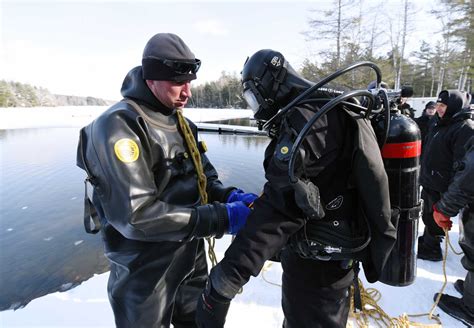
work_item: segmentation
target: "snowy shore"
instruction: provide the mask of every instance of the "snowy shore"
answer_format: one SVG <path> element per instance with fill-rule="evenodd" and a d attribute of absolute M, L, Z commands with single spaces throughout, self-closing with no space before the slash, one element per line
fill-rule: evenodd
<path fill-rule="evenodd" d="M 86 125 L 108 108 L 108 106 L 61 106 L 59 107 L 44 107 L 22 108 L 0 108 L 0 129 L 38 128 L 43 127 L 81 127 Z M 196 123 L 220 120 L 252 117 L 252 111 L 239 109 L 220 109 L 198 108 L 184 108 L 184 115 Z"/>
<path fill-rule="evenodd" d="M 114 327 L 113 315 L 108 302 L 106 289 L 108 273 L 104 273 L 90 279 L 74 289 L 64 292 L 57 292 L 34 300 L 24 308 L 14 311 L 9 310 L 0 312 L 0 327 Z M 232 303 L 227 320 L 226 327 L 252 327 L 273 328 L 281 327 L 283 316 L 280 304 L 281 293 L 280 288 L 271 283 L 281 284 L 281 267 L 279 263 L 267 262 L 268 267 L 257 277 L 252 279 L 244 288 L 243 293 L 237 296 Z M 418 267 L 417 278 L 412 285 L 405 287 L 393 287 L 380 283 L 368 284 L 362 274 L 365 288 L 375 288 L 381 292 L 382 298 L 378 303 L 384 311 L 395 318 L 405 313 L 410 314 L 428 313 L 433 303 L 433 295 L 441 289 L 443 281 L 442 263 L 418 260 Z M 459 296 L 451 284 L 458 279 L 464 279 L 465 273 L 460 263 L 460 256 L 449 253 L 447 264 L 448 284 L 444 293 Z M 444 327 L 464 327 L 461 323 L 437 309 L 435 313 L 439 314 Z M 217 242 L 218 258 L 221 259 L 230 240 L 225 238 Z M 455 247 L 458 233 L 456 224 L 450 234 Z M 436 323 L 425 318 L 412 318 L 413 321 L 425 323 Z M 358 327 L 352 318 L 348 323 L 348 327 Z M 371 322 L 368 327 L 379 327 L 375 323 Z"/>
<path fill-rule="evenodd" d="M 94 277 L 71 290 L 50 294 L 34 300 L 24 308 L 15 311 L 9 310 L 0 312 L 0 327 L 114 327 L 113 315 L 108 302 L 106 288 L 108 272 Z M 280 304 L 280 288 L 269 283 L 281 284 L 281 267 L 279 263 L 268 262 L 268 267 L 258 277 L 254 278 L 245 286 L 242 294 L 238 295 L 231 305 L 227 321 L 226 327 L 281 327 L 283 316 Z M 412 285 L 405 287 L 393 287 L 379 283 L 369 285 L 361 274 L 365 288 L 376 288 L 381 292 L 382 298 L 378 303 L 390 316 L 397 317 L 405 313 L 414 314 L 429 312 L 433 303 L 433 295 L 441 289 L 443 281 L 442 263 L 417 260 L 417 278 Z M 80 127 L 88 123 L 108 107 L 63 107 L 57 108 L 0 109 L 0 129 L 44 127 Z M 251 110 L 242 111 L 227 109 L 186 109 L 184 114 L 196 122 L 213 121 L 223 119 L 250 117 Z M 460 297 L 451 284 L 458 279 L 464 279 L 466 272 L 460 264 L 460 256 L 453 254 L 450 250 L 446 265 L 448 283 L 445 293 Z M 440 310 L 435 310 L 439 314 L 444 327 L 463 327 L 460 322 L 450 317 Z M 230 242 L 230 238 L 225 237 L 217 242 L 216 249 L 218 258 L 222 258 L 224 252 Z M 459 250 L 457 242 L 459 235 L 458 219 L 454 219 L 454 226 L 450 233 L 450 238 L 454 247 Z M 417 322 L 432 323 L 425 318 L 412 319 Z M 355 320 L 351 320 L 348 326 L 356 327 Z M 423 231 L 423 225 L 420 221 L 419 231 Z M 369 327 L 378 327 L 372 321 Z"/>

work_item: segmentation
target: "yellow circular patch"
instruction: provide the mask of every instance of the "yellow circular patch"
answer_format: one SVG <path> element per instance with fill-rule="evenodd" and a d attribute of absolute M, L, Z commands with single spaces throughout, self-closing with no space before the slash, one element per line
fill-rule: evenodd
<path fill-rule="evenodd" d="M 283 154 L 287 154 L 289 150 L 290 149 L 286 146 L 283 146 L 280 150 L 281 153 Z"/>
<path fill-rule="evenodd" d="M 137 144 L 134 140 L 126 138 L 124 138 L 117 141 L 114 146 L 114 150 L 116 155 L 120 161 L 127 163 L 131 163 L 137 160 L 139 156 L 139 148 Z"/>

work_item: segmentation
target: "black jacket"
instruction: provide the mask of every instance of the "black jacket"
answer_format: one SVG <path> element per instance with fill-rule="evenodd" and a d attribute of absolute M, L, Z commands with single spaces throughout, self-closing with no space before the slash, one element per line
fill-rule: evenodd
<path fill-rule="evenodd" d="M 319 187 L 323 201 L 327 202 L 337 195 L 337 186 L 346 188 L 345 171 L 352 160 L 354 182 L 363 207 L 370 222 L 372 233 L 372 241 L 369 247 L 369 258 L 364 264 L 364 270 L 369 281 L 376 281 L 396 240 L 396 222 L 391 222 L 388 182 L 373 130 L 367 121 L 356 117 L 350 118 L 347 112 L 339 108 L 330 111 L 313 125 L 312 131 L 303 142 L 305 170 L 298 168 L 298 176 L 305 175 Z M 289 237 L 299 230 L 305 222 L 305 214 L 296 206 L 293 186 L 289 182 L 287 165 L 282 165 L 277 155 L 280 150 L 277 146 L 285 136 L 280 134 L 279 139 L 273 139 L 266 150 L 264 165 L 267 182 L 262 195 L 254 202 L 254 210 L 250 215 L 244 228 L 239 233 L 227 251 L 224 258 L 211 272 L 212 285 L 221 295 L 230 298 L 248 281 L 251 275 L 257 276 L 266 260 L 278 253 L 287 243 Z M 314 113 L 305 108 L 297 108 L 290 117 L 290 126 L 299 132 Z M 343 145 L 350 146 L 349 164 L 344 154 L 347 149 Z"/>
<path fill-rule="evenodd" d="M 440 193 L 445 192 L 451 182 L 454 175 L 454 171 L 453 166 L 461 160 L 465 152 L 464 146 L 469 138 L 474 135 L 474 122 L 472 119 L 473 112 L 469 109 L 465 103 L 465 98 L 461 92 L 450 90 L 448 104 L 446 112 L 442 118 L 441 118 L 432 125 L 425 141 L 425 148 L 423 152 L 421 167 L 420 180 L 421 185 L 425 188 Z"/>
<path fill-rule="evenodd" d="M 434 123 L 433 122 L 432 119 L 434 117 L 427 115 L 423 114 L 423 115 L 414 119 L 414 120 L 417 124 L 420 130 L 421 135 L 422 147 L 422 152 L 424 151 L 425 145 L 425 140 L 429 130 L 430 124 Z"/>
<path fill-rule="evenodd" d="M 474 210 L 474 136 L 468 140 L 465 146 L 466 152 L 465 156 L 459 163 L 455 169 L 455 174 L 452 182 L 449 186 L 447 191 L 442 194 L 441 198 L 436 205 L 438 210 L 448 216 L 452 217 L 456 216 L 461 209 L 467 205 L 470 205 L 471 211 Z"/>

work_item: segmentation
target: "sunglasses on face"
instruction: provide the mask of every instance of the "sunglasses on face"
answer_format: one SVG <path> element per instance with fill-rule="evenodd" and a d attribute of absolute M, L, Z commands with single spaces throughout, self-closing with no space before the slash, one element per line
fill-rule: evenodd
<path fill-rule="evenodd" d="M 175 72 L 181 74 L 196 74 L 201 66 L 201 62 L 198 58 L 197 60 L 196 58 L 194 62 L 187 62 L 168 59 L 161 59 L 160 57 L 159 61 L 170 68 Z"/>

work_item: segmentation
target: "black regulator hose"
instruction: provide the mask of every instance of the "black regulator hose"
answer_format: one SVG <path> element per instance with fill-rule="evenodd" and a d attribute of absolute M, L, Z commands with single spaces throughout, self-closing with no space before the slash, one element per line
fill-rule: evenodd
<path fill-rule="evenodd" d="M 383 105 L 385 109 L 386 120 L 385 125 L 385 129 L 382 140 L 381 141 L 378 148 L 382 149 L 386 142 L 389 134 L 390 124 L 390 107 L 389 103 L 388 94 L 386 90 L 382 89 L 380 89 L 378 93 L 379 97 L 380 95 L 383 102 Z"/>
<path fill-rule="evenodd" d="M 377 87 L 379 86 L 382 80 L 382 74 L 380 68 L 375 64 L 371 62 L 367 61 L 355 63 L 339 70 L 326 77 L 311 87 L 306 90 L 294 99 L 263 125 L 263 129 L 268 129 L 277 119 L 283 115 L 290 109 L 296 105 L 302 100 L 315 91 L 321 87 L 326 84 L 349 71 L 350 71 L 356 68 L 366 66 L 371 68 L 375 71 L 376 75 Z"/>
<path fill-rule="evenodd" d="M 330 110 L 334 108 L 341 103 L 351 98 L 361 96 L 365 96 L 369 101 L 368 110 L 369 112 L 375 103 L 375 97 L 370 91 L 366 90 L 356 90 L 347 92 L 333 99 L 324 105 L 305 125 L 298 135 L 292 147 L 290 154 L 289 164 L 288 171 L 289 178 L 291 183 L 297 183 L 298 181 L 294 173 L 294 168 L 296 156 L 295 156 L 302 142 L 310 130 L 312 126 L 320 117 L 324 115 Z"/>
<path fill-rule="evenodd" d="M 299 102 L 298 105 L 302 105 L 312 103 L 310 104 L 317 103 L 326 103 L 335 98 L 308 98 L 310 99 L 305 99 Z M 364 106 L 351 102 L 347 101 L 343 101 L 342 104 L 357 110 L 361 112 L 365 112 L 369 109 Z M 312 109 L 308 108 L 306 108 L 310 110 Z M 370 114 L 371 110 L 369 113 Z"/>

